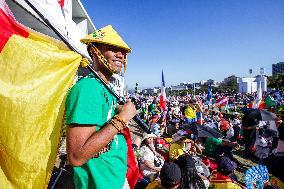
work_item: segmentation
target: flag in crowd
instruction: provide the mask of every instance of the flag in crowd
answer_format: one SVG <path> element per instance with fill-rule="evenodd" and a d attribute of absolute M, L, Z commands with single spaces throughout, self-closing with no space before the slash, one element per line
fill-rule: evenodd
<path fill-rule="evenodd" d="M 269 108 L 276 105 L 276 104 L 273 98 L 269 95 L 264 99 L 264 100 L 266 107 Z"/>
<path fill-rule="evenodd" d="M 227 105 L 228 101 L 227 97 L 225 96 L 221 96 L 223 97 L 218 98 L 216 101 L 215 105 L 219 108 L 220 108 Z"/>
<path fill-rule="evenodd" d="M 63 123 L 64 105 L 66 93 L 73 83 L 81 58 L 79 54 L 69 50 L 56 40 L 36 32 L 24 26 L 17 22 L 5 1 L 0 0 L 0 31 L 1 35 L 0 42 L 0 115 L 0 182 L 2 187 L 7 188 L 47 188 L 55 162 L 59 143 L 61 128 Z"/>
<path fill-rule="evenodd" d="M 210 84 L 208 87 L 207 100 L 210 101 L 212 97 L 212 89 Z"/>
<path fill-rule="evenodd" d="M 165 87 L 165 83 L 163 71 L 162 69 L 162 79 L 161 88 L 160 103 L 160 107 L 164 112 L 166 109 L 166 96 Z"/>
<path fill-rule="evenodd" d="M 252 108 L 257 109 L 258 109 L 260 104 L 261 104 L 262 98 L 262 92 L 261 83 L 260 81 L 257 89 L 257 96 L 253 103 Z"/>

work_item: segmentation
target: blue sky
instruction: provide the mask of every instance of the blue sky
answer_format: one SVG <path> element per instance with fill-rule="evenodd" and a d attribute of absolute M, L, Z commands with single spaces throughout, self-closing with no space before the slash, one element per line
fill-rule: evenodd
<path fill-rule="evenodd" d="M 240 77 L 249 76 L 249 68 L 253 69 L 253 74 L 258 74 L 260 67 L 264 67 L 266 75 L 271 75 L 271 65 L 284 60 L 284 0 L 278 0 L 81 0 L 97 29 L 110 24 L 114 27 L 132 49 L 133 51 L 128 58 L 128 67 L 126 75 L 126 85 L 132 89 L 137 81 L 140 87 L 161 86 L 161 72 L 163 68 L 166 86 L 175 85 L 181 82 L 197 82 L 201 80 L 214 79 L 221 82 L 225 77 L 234 74 Z"/>

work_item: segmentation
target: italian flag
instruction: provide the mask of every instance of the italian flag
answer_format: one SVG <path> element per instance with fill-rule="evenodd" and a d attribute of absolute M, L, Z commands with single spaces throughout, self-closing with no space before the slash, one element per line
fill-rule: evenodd
<path fill-rule="evenodd" d="M 66 93 L 73 83 L 81 58 L 79 54 L 69 50 L 59 42 L 51 38 L 38 33 L 20 24 L 16 21 L 4 0 L 0 0 L 0 31 L 1 35 L 0 42 L 0 127 L 0 178 L 1 188 L 10 189 L 18 188 L 29 189 L 36 189 L 47 188 L 51 174 L 56 158 L 63 119 Z"/>

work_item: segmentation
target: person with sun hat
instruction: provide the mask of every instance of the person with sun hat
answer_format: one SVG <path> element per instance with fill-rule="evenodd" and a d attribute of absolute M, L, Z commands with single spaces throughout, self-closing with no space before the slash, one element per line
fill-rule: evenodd
<path fill-rule="evenodd" d="M 126 176 L 128 177 L 127 167 L 129 152 L 128 143 L 123 132 L 126 128 L 126 123 L 132 119 L 137 113 L 134 104 L 130 101 L 123 105 L 118 106 L 116 100 L 101 82 L 100 80 L 92 75 L 90 75 L 78 81 L 70 90 L 67 96 L 66 103 L 66 122 L 68 126 L 67 131 L 67 147 L 68 159 L 74 170 L 74 181 L 75 187 L 80 189 L 91 188 L 117 189 L 126 188 L 134 188 L 135 182 L 130 183 Z M 97 30 L 81 40 L 82 43 L 86 44 L 89 54 L 94 61 L 93 68 L 104 82 L 109 84 L 113 74 L 120 73 L 124 66 L 124 73 L 126 69 L 126 55 L 132 51 L 128 46 L 113 28 L 111 25 Z"/>

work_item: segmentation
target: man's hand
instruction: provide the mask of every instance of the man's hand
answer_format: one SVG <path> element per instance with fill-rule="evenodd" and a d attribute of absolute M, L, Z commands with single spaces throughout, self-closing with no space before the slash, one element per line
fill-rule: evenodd
<path fill-rule="evenodd" d="M 123 105 L 119 105 L 117 109 L 118 110 L 118 114 L 121 118 L 122 119 L 126 122 L 130 121 L 137 113 L 137 111 L 134 104 L 130 101 L 127 102 L 127 103 Z"/>

